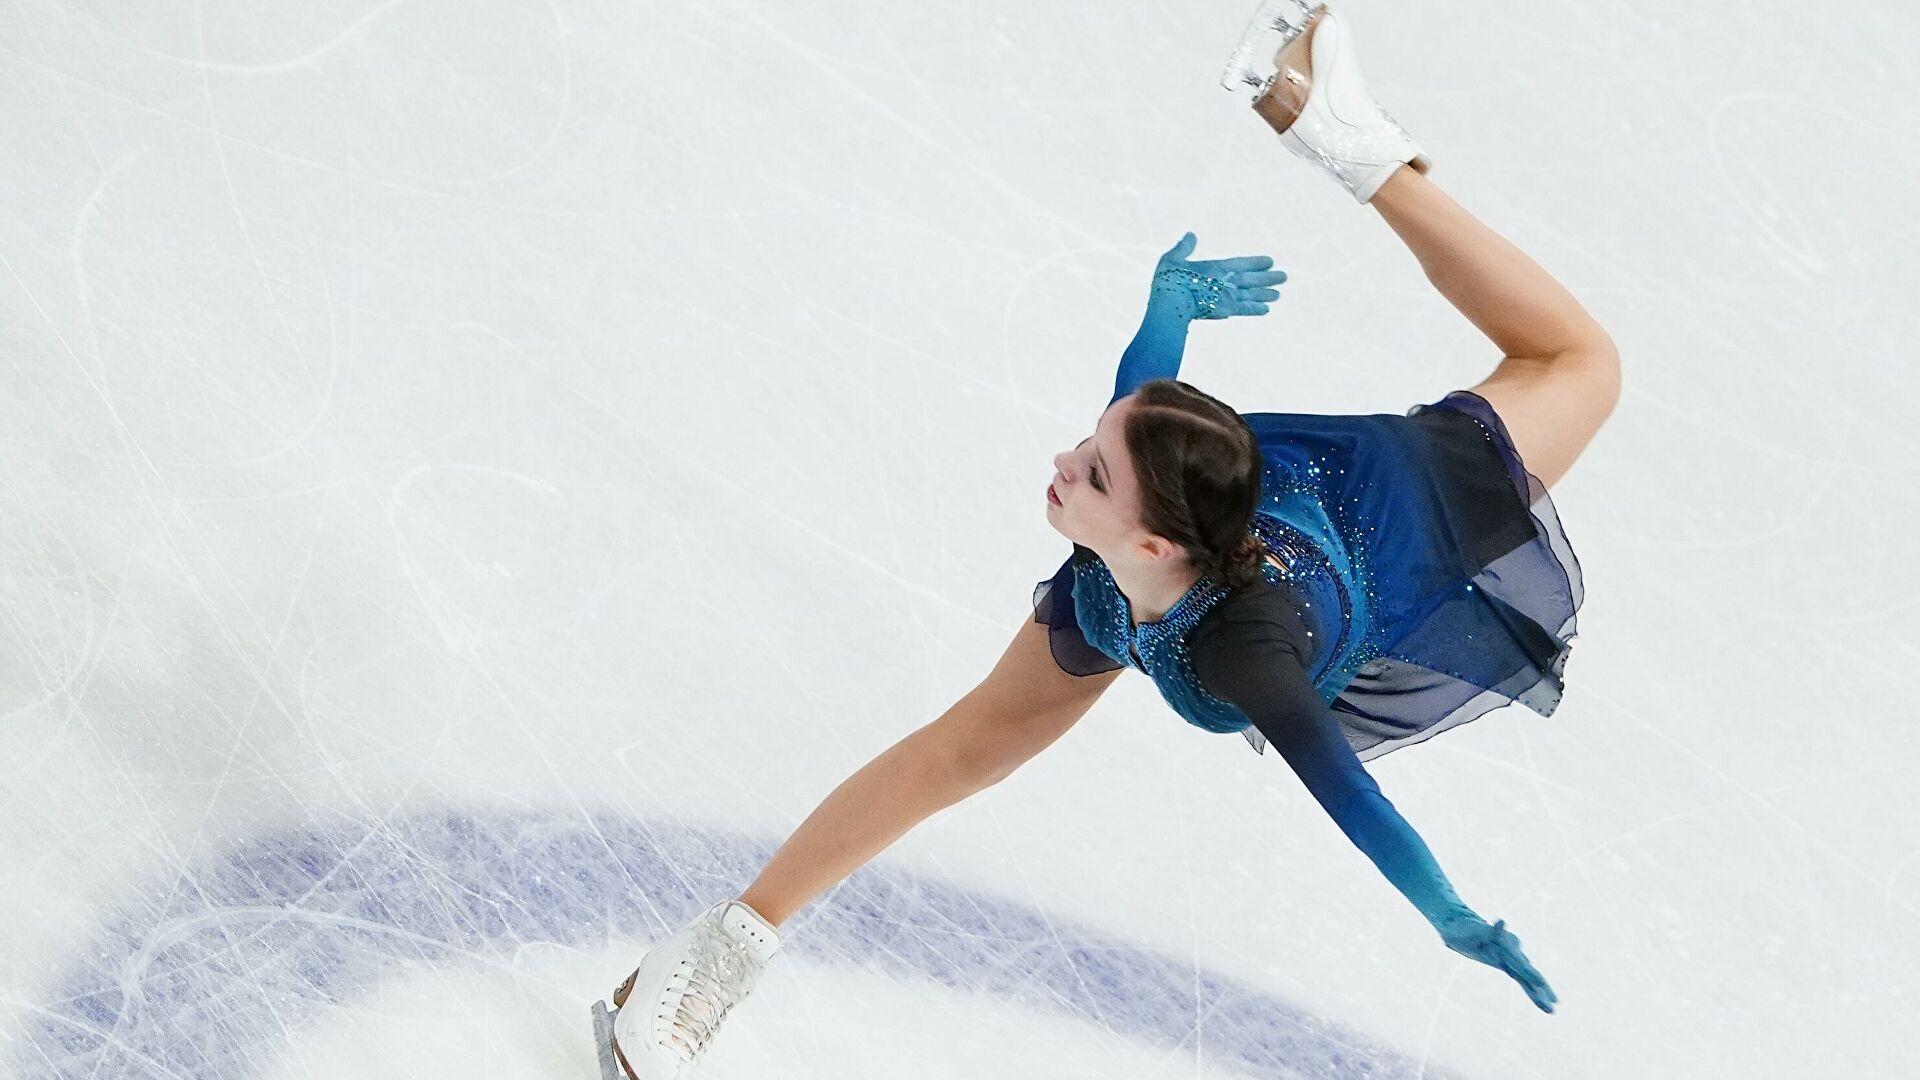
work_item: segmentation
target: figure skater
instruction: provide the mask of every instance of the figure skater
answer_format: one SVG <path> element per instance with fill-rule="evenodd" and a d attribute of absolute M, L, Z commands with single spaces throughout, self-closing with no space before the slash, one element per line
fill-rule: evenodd
<path fill-rule="evenodd" d="M 1360 203 L 1373 206 L 1411 250 L 1430 282 L 1505 355 L 1485 381 L 1399 415 L 1241 414 L 1177 378 L 1189 321 L 1264 314 L 1286 276 L 1266 256 L 1189 262 L 1196 238 L 1189 232 L 1156 265 L 1145 320 L 1121 360 L 1112 399 L 1088 438 L 1055 458 L 1046 514 L 1074 552 L 1034 593 L 1034 611 L 988 676 L 944 713 L 853 773 L 803 822 L 740 897 L 718 902 L 651 949 L 594 1020 L 609 1080 L 666 1080 L 695 1062 L 779 947 L 781 923 L 930 815 L 998 782 L 1063 735 L 1127 666 L 1145 671 L 1177 714 L 1208 732 L 1241 732 L 1257 752 L 1270 743 L 1347 836 L 1457 952 L 1505 972 L 1547 1013 L 1558 998 L 1500 920 L 1489 924 L 1461 901 L 1422 841 L 1360 763 L 1517 701 L 1546 716 L 1556 707 L 1582 592 L 1579 568 L 1547 494 L 1612 411 L 1619 389 L 1619 356 L 1609 336 L 1551 276 L 1431 183 L 1427 155 L 1366 91 L 1346 28 L 1323 4 L 1292 23 L 1272 17 L 1273 2 L 1260 14 L 1282 43 L 1252 105 L 1292 152 L 1331 173 Z"/>

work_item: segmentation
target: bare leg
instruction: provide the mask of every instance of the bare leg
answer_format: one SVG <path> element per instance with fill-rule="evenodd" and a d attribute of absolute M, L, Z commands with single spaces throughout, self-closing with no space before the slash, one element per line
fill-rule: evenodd
<path fill-rule="evenodd" d="M 994 778 L 957 765 L 951 730 L 942 731 L 940 725 L 955 714 L 952 709 L 939 720 L 912 733 L 843 781 L 790 836 L 739 899 L 775 926 L 883 850 L 925 818 L 992 784 Z"/>
<path fill-rule="evenodd" d="M 1604 339 L 1608 336 L 1566 289 L 1519 249 L 1477 219 L 1430 180 L 1410 167 L 1397 169 L 1370 202 L 1413 253 L 1435 288 L 1507 356 L 1548 357 Z"/>
<path fill-rule="evenodd" d="M 1000 781 L 1058 739 L 1081 718 L 1124 669 L 1083 677 L 1066 675 L 1052 658 L 1046 626 L 1024 616 L 1010 644 L 984 680 L 934 721 L 905 738 L 840 784 L 791 835 L 740 899 L 775 926 L 934 813 Z"/>
<path fill-rule="evenodd" d="M 1521 251 L 1469 213 L 1422 174 L 1402 166 L 1369 201 L 1408 246 L 1437 290 L 1503 352 L 1504 357 L 1489 378 L 1470 388 L 1494 406 L 1527 467 L 1549 488 L 1562 477 L 1610 414 L 1620 394 L 1620 359 L 1611 338 L 1561 285 Z"/>

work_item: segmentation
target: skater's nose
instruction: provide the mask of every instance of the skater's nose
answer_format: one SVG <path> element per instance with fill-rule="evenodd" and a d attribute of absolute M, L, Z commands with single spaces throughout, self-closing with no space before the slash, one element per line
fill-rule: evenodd
<path fill-rule="evenodd" d="M 1077 478 L 1074 471 L 1075 463 L 1074 455 L 1077 451 L 1067 451 L 1056 455 L 1053 460 L 1059 481 L 1070 482 Z"/>

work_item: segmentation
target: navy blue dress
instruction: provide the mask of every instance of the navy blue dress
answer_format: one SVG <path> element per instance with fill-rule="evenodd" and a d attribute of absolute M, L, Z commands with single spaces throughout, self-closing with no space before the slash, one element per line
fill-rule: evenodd
<path fill-rule="evenodd" d="M 1237 590 L 1203 577 L 1160 619 L 1138 625 L 1101 559 L 1082 545 L 1032 594 L 1036 621 L 1048 625 L 1051 651 L 1062 670 L 1080 677 L 1131 665 L 1147 673 L 1175 713 L 1206 731 L 1243 734 L 1257 752 L 1271 742 L 1338 826 L 1436 927 L 1464 909 L 1425 845 L 1382 794 L 1361 763 L 1517 701 L 1544 716 L 1556 708 L 1583 592 L 1579 567 L 1545 488 L 1525 468 L 1501 420 L 1486 400 L 1466 390 L 1398 415 L 1242 414 L 1259 439 L 1264 463 L 1263 494 L 1251 528 L 1281 564 L 1265 563 L 1262 580 Z M 1123 373 L 1114 398 L 1138 388 Z"/>
<path fill-rule="evenodd" d="M 1260 441 L 1265 467 L 1262 499 L 1251 528 L 1285 567 L 1266 566 L 1265 580 L 1234 595 L 1204 577 L 1162 619 L 1139 628 L 1150 636 L 1206 629 L 1204 615 L 1223 600 L 1290 614 L 1287 630 L 1310 679 L 1364 760 L 1426 738 L 1514 701 L 1549 716 L 1559 703 L 1583 589 L 1579 566 L 1546 489 L 1525 468 L 1500 419 L 1485 399 L 1463 389 L 1401 415 L 1242 414 Z M 1052 652 L 1063 671 L 1084 676 L 1135 664 L 1128 651 L 1126 603 L 1096 554 L 1076 543 L 1073 555 L 1034 591 L 1035 620 L 1049 625 Z M 1194 705 L 1163 686 L 1177 712 L 1206 730 L 1246 732 L 1256 751 L 1263 746 L 1248 718 Z"/>

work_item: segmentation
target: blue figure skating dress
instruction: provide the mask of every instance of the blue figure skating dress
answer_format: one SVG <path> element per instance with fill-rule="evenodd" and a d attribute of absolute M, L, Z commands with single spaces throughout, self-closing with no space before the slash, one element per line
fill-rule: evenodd
<path fill-rule="evenodd" d="M 1062 670 L 1081 677 L 1131 665 L 1147 673 L 1175 713 L 1208 732 L 1241 733 L 1258 753 L 1271 743 L 1334 822 L 1444 937 L 1477 922 L 1427 848 L 1361 763 L 1517 701 L 1546 716 L 1557 706 L 1583 588 L 1579 568 L 1544 486 L 1527 471 L 1497 413 L 1476 393 L 1457 391 L 1400 415 L 1242 414 L 1259 440 L 1264 464 L 1263 494 L 1252 525 L 1269 552 L 1262 579 L 1235 591 L 1204 576 L 1159 620 L 1138 624 L 1099 555 L 1081 545 L 1032 595 L 1036 621 L 1048 625 L 1051 652 Z"/>
<path fill-rule="evenodd" d="M 1250 528 L 1267 552 L 1256 581 L 1234 589 L 1203 575 L 1160 619 L 1137 624 L 1103 560 L 1082 545 L 1032 594 L 1036 622 L 1047 625 L 1052 656 L 1064 671 L 1081 677 L 1132 665 L 1146 673 L 1175 712 L 1204 731 L 1242 733 L 1258 753 L 1271 744 L 1342 831 L 1435 928 L 1448 947 L 1523 979 L 1538 980 L 1500 923 L 1488 924 L 1461 901 L 1425 843 L 1381 791 L 1362 763 L 1518 700 L 1544 716 L 1556 709 L 1583 591 L 1579 567 L 1544 486 L 1527 469 L 1492 404 L 1471 391 L 1457 391 L 1400 415 L 1242 414 L 1260 446 L 1263 487 Z M 1248 271 L 1267 283 L 1269 266 L 1186 263 L 1190 232 L 1158 263 L 1146 317 L 1122 358 L 1109 404 L 1155 380 L 1177 378 L 1190 320 L 1265 312 L 1266 291 L 1212 274 Z"/>
<path fill-rule="evenodd" d="M 1583 593 L 1580 569 L 1547 491 L 1525 467 L 1499 416 L 1483 397 L 1463 389 L 1401 415 L 1242 414 L 1260 443 L 1264 466 L 1263 494 L 1252 527 L 1278 562 L 1264 563 L 1264 581 L 1234 592 L 1204 577 L 1159 620 L 1137 626 L 1099 556 L 1081 545 L 1032 595 L 1036 620 L 1049 625 L 1052 653 L 1063 671 L 1084 676 L 1131 665 L 1148 673 L 1177 714 L 1206 731 L 1242 733 L 1257 752 L 1270 740 L 1258 718 L 1226 698 L 1227 683 L 1246 680 L 1226 656 L 1294 655 L 1308 683 L 1362 761 L 1414 743 L 1515 701 L 1544 716 L 1556 709 Z"/>

